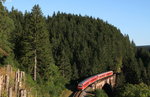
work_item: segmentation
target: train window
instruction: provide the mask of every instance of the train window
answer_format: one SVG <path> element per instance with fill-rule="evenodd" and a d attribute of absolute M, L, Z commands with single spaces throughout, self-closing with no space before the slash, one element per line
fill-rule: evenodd
<path fill-rule="evenodd" d="M 90 83 L 88 82 L 84 84 L 86 85 L 86 86 Z"/>
<path fill-rule="evenodd" d="M 78 87 L 82 87 L 82 84 L 79 84 Z"/>
<path fill-rule="evenodd" d="M 97 79 L 95 78 L 93 79 L 91 80 L 94 81 Z"/>

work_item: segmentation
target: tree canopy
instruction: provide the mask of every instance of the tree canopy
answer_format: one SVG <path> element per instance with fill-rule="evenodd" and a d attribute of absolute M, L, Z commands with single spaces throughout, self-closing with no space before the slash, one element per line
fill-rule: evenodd
<path fill-rule="evenodd" d="M 117 97 L 149 97 L 150 95 L 150 87 L 145 84 L 142 83 L 137 85 L 129 84 L 125 85 L 120 93 L 121 94 Z"/>
<path fill-rule="evenodd" d="M 143 90 L 137 90 L 136 91 L 135 87 L 139 88 L 139 86 L 149 88 L 149 87 L 145 85 L 150 85 L 150 51 L 143 49 L 137 49 L 135 44 L 130 40 L 128 35 L 123 35 L 119 29 L 113 25 L 109 23 L 98 18 L 91 17 L 72 14 L 68 14 L 59 12 L 55 13 L 51 16 L 45 17 L 40 9 L 39 5 L 35 5 L 30 12 L 26 11 L 23 13 L 19 11 L 13 7 L 11 11 L 8 11 L 2 4 L 0 1 L 0 50 L 9 54 L 9 56 L 3 56 L 0 52 L 0 65 L 11 64 L 15 66 L 20 68 L 28 73 L 35 81 L 39 85 L 40 89 L 39 90 L 41 94 L 38 94 L 42 97 L 49 96 L 58 96 L 65 87 L 66 83 L 72 85 L 89 76 L 107 71 L 112 70 L 116 73 L 120 73 L 120 75 L 117 79 L 117 88 L 125 84 L 126 83 L 130 83 L 124 89 L 125 92 L 130 87 L 134 89 L 133 93 L 140 91 L 144 93 Z M 133 84 L 138 84 L 142 82 L 146 84 L 136 85 L 130 85 Z M 144 95 L 148 95 L 148 94 L 141 94 Z"/>

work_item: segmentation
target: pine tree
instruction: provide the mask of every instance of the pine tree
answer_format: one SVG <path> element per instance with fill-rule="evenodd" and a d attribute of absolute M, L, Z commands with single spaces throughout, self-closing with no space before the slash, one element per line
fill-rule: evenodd
<path fill-rule="evenodd" d="M 7 12 L 2 4 L 2 2 L 0 2 L 0 47 L 2 48 L 8 52 L 10 52 L 12 47 L 10 43 L 9 42 L 9 38 L 10 32 L 14 29 L 14 25 L 12 19 L 11 20 L 8 16 L 8 13 Z"/>
<path fill-rule="evenodd" d="M 20 52 L 21 48 L 22 50 L 21 44 L 23 33 L 23 23 L 24 21 L 22 12 L 21 12 L 16 9 L 15 10 L 13 6 L 11 12 L 9 12 L 9 15 L 10 17 L 14 22 L 15 29 L 11 32 L 10 37 L 10 41 L 13 46 L 13 50 L 15 54 L 15 58 L 18 59 L 19 58 L 21 53 Z"/>
<path fill-rule="evenodd" d="M 67 55 L 65 55 L 64 49 L 63 51 L 62 51 L 60 56 L 57 57 L 59 58 L 58 61 L 60 63 L 57 63 L 59 67 L 59 71 L 61 72 L 62 76 L 68 80 L 72 79 L 71 78 L 72 73 L 71 69 L 71 65 L 69 61 L 69 57 L 68 59 Z"/>
<path fill-rule="evenodd" d="M 4 53 L 4 55 L 10 55 L 6 58 L 2 58 L 1 62 L 2 60 L 3 62 L 1 63 L 0 61 L 0 64 L 13 64 L 13 62 L 12 57 L 13 59 L 12 54 L 13 56 L 12 48 L 12 44 L 10 42 L 10 34 L 14 28 L 14 24 L 12 19 L 9 18 L 7 10 L 6 10 L 2 4 L 1 0 L 0 3 L 0 48 Z M 2 56 L 0 54 L 0 60 Z"/>
<path fill-rule="evenodd" d="M 43 77 L 44 77 L 44 74 L 49 65 L 53 63 L 53 59 L 51 51 L 51 47 L 50 44 L 48 30 L 47 32 L 45 20 L 43 16 L 40 8 L 39 5 L 35 5 L 33 8 L 31 13 L 26 13 L 25 17 L 24 38 L 23 36 L 24 40 L 22 43 L 23 48 L 24 47 L 22 51 L 22 56 L 21 60 L 25 67 L 26 65 L 28 69 L 27 71 L 29 72 L 29 73 L 34 75 L 34 80 L 36 80 L 38 75 L 38 78 Z"/>

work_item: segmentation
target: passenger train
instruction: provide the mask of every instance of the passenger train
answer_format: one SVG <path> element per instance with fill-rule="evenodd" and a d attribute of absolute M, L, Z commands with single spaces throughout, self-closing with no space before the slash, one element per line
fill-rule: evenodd
<path fill-rule="evenodd" d="M 110 71 L 106 72 L 92 76 L 84 80 L 78 84 L 77 89 L 79 90 L 83 90 L 93 83 L 99 80 L 103 79 L 112 75 L 113 75 L 113 71 Z"/>

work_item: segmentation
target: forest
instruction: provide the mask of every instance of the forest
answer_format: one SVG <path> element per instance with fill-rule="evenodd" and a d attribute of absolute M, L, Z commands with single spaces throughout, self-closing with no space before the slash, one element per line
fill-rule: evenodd
<path fill-rule="evenodd" d="M 32 77 L 32 81 L 28 81 L 34 84 L 34 86 L 38 92 L 39 97 L 59 97 L 62 92 L 69 87 L 75 87 L 77 83 L 86 78 L 92 75 L 100 73 L 107 71 L 112 70 L 116 73 L 119 73 L 119 77 L 117 77 L 117 84 L 114 90 L 114 97 L 150 97 L 150 50 L 142 48 L 137 48 L 134 42 L 130 40 L 128 35 L 123 35 L 119 29 L 113 25 L 101 19 L 89 16 L 85 16 L 73 14 L 69 14 L 61 12 L 54 12 L 53 15 L 48 16 L 44 16 L 39 5 L 34 5 L 31 11 L 22 12 L 12 7 L 11 11 L 8 11 L 3 5 L 2 0 L 0 3 L 0 66 L 3 66 L 7 64 L 10 64 L 15 67 L 19 68 L 24 71 Z M 100 97 L 106 97 L 105 95 Z"/>

